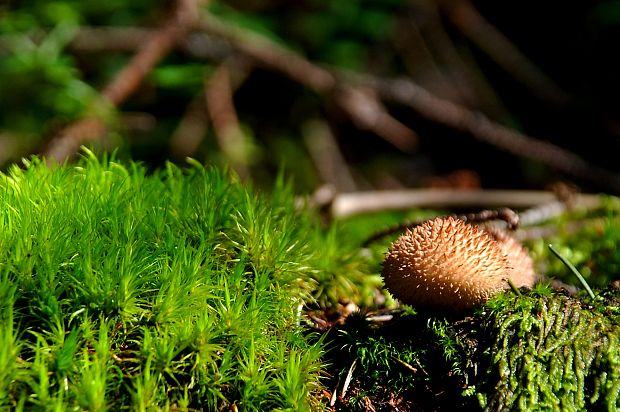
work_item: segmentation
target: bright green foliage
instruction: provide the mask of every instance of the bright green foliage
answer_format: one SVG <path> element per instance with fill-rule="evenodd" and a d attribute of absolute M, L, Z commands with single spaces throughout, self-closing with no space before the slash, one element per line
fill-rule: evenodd
<path fill-rule="evenodd" d="M 114 410 L 125 407 L 137 410 L 198 408 L 210 411 L 235 405 L 242 410 L 303 410 L 315 407 L 321 383 L 323 343 L 301 329 L 298 308 L 316 298 L 325 302 L 357 293 L 355 279 L 363 276 L 362 260 L 317 228 L 309 216 L 295 211 L 291 190 L 280 181 L 269 196 L 255 195 L 226 174 L 194 164 L 185 171 L 171 165 L 151 176 L 139 164 L 124 166 L 109 160 L 99 161 L 90 154 L 76 166 L 47 167 L 35 158 L 23 169 L 14 166 L 0 178 L 0 321 L 0 408 Z M 342 280 L 351 270 L 353 281 Z"/>
<path fill-rule="evenodd" d="M 581 287 L 578 281 L 564 264 L 549 252 L 548 247 L 550 243 L 558 250 L 560 254 L 574 265 L 592 287 L 604 287 L 620 276 L 620 254 L 617 250 L 617 246 L 620 242 L 620 214 L 620 203 L 616 197 L 610 197 L 605 200 L 602 211 L 595 211 L 600 216 L 594 217 L 582 214 L 569 214 L 559 221 L 551 223 L 562 228 L 576 222 L 584 222 L 583 226 L 576 232 L 572 231 L 565 232 L 561 230 L 556 236 L 545 239 L 539 239 L 530 243 L 530 249 L 535 260 L 543 263 L 541 267 L 547 276 L 561 278 L 564 282 L 574 284 Z"/>
<path fill-rule="evenodd" d="M 527 297 L 506 299 L 488 319 L 487 332 L 494 342 L 491 348 L 488 381 L 492 386 L 480 392 L 480 399 L 488 410 L 548 410 L 565 411 L 588 410 L 617 410 L 620 406 L 620 329 L 617 316 L 610 316 L 610 311 L 617 311 L 618 303 L 612 296 L 611 301 L 590 306 L 576 300 L 557 295 L 552 297 L 533 298 Z"/>

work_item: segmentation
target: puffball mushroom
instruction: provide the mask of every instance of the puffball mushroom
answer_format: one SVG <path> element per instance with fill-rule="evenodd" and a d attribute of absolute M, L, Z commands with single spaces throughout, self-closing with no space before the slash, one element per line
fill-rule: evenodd
<path fill-rule="evenodd" d="M 516 287 L 532 287 L 537 280 L 532 261 L 527 252 L 519 242 L 503 231 L 470 225 L 459 219 L 451 217 L 439 217 L 425 222 L 408 231 L 393 243 L 384 262 L 382 271 L 387 289 L 397 298 L 403 302 L 418 307 L 430 307 L 460 310 L 484 303 L 491 296 L 510 287 L 507 280 L 510 279 Z"/>

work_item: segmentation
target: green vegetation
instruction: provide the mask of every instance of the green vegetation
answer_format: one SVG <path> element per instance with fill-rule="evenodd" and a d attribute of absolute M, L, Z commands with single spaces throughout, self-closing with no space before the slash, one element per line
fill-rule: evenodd
<path fill-rule="evenodd" d="M 506 408 L 527 409 L 536 404 L 553 411 L 620 407 L 620 310 L 618 289 L 597 289 L 595 298 L 564 296 L 543 285 L 520 295 L 508 290 L 474 312 L 456 314 L 416 310 L 385 311 L 394 305 L 377 298 L 380 264 L 388 239 L 363 253 L 358 245 L 382 220 L 391 224 L 403 218 L 403 214 L 357 218 L 323 229 L 313 214 L 296 208 L 291 188 L 279 178 L 270 194 L 260 192 L 240 183 L 234 175 L 192 162 L 184 169 L 171 165 L 150 175 L 137 163 L 122 164 L 87 152 L 77 165 L 49 167 L 36 158 L 0 176 L 0 195 L 4 206 L 0 220 L 0 409 L 173 410 L 235 408 L 242 410 L 321 410 L 330 402 L 323 392 L 335 393 L 335 407 L 347 410 L 394 407 L 427 410 L 455 405 L 470 410 Z M 560 245 L 565 254 L 574 257 L 586 236 Z M 356 302 L 363 309 L 343 317 L 342 303 Z M 558 261 L 549 251 L 538 262 L 553 265 Z M 617 223 L 610 207 L 604 225 Z M 608 242 L 613 230 L 600 240 Z"/>
<path fill-rule="evenodd" d="M 109 160 L 98 161 L 91 153 L 76 166 L 47 167 L 35 158 L 23 170 L 15 166 L 0 177 L 0 194 L 3 207 L 0 223 L 0 406 L 14 408 L 113 410 L 128 406 L 133 410 L 191 408 L 213 410 L 234 405 L 243 410 L 306 410 L 317 406 L 323 368 L 323 342 L 300 328 L 300 306 L 316 300 L 324 303 L 343 296 L 358 296 L 362 263 L 353 251 L 338 243 L 336 232 L 322 233 L 307 215 L 295 212 L 290 189 L 280 181 L 270 196 L 253 194 L 229 175 L 194 164 L 184 170 L 171 165 L 156 175 L 146 175 L 143 167 L 133 163 L 126 167 Z M 376 277 L 364 282 L 377 284 Z"/>
<path fill-rule="evenodd" d="M 177 27 L 187 31 L 152 67 L 132 68 L 133 57 L 153 48 L 146 39 L 162 34 L 179 6 L 193 2 L 33 0 L 0 3 L 0 333 L 0 410 L 321 410 L 329 403 L 342 410 L 491 409 L 617 409 L 620 383 L 618 279 L 620 272 L 620 202 L 611 197 L 602 211 L 570 212 L 548 224 L 555 234 L 527 242 L 540 272 L 573 284 L 572 264 L 596 293 L 567 297 L 541 284 L 532 291 L 508 291 L 474 312 L 460 314 L 419 311 L 397 305 L 380 287 L 381 263 L 390 239 L 361 248 L 362 241 L 382 227 L 430 216 L 436 212 L 416 210 L 353 217 L 325 227 L 319 217 L 295 204 L 294 193 L 311 193 L 327 183 L 338 191 L 428 186 L 474 188 L 540 188 L 566 176 L 552 171 L 563 161 L 552 153 L 533 161 L 518 138 L 494 147 L 498 141 L 429 113 L 451 113 L 418 100 L 413 110 L 371 84 L 358 89 L 358 75 L 384 80 L 406 78 L 438 98 L 475 112 L 584 157 L 582 171 L 570 155 L 565 169 L 585 191 L 620 191 L 616 172 L 598 173 L 617 164 L 609 142 L 617 141 L 617 66 L 608 61 L 617 48 L 620 1 L 614 0 L 563 8 L 568 17 L 558 22 L 556 7 L 482 4 L 393 0 L 305 0 L 300 2 L 220 0 L 196 3 L 198 18 L 204 25 L 214 18 L 230 30 L 244 28 L 298 54 L 304 64 L 293 64 L 274 47 L 250 35 L 236 44 L 212 27 Z M 101 120 L 105 131 L 85 130 L 96 150 L 116 148 L 114 157 L 98 159 L 89 151 L 77 164 L 48 167 L 31 153 L 49 153 L 67 127 L 91 116 Z M 137 80 L 118 101 L 106 101 L 104 90 L 130 68 Z M 307 70 L 315 65 L 338 75 L 338 88 L 328 91 L 313 84 Z M 568 263 L 564 264 L 547 249 L 549 242 Z M 295 191 L 284 177 L 283 168 L 295 178 Z M 174 166 L 168 159 L 182 163 L 187 155 L 200 160 Z M 351 175 L 350 183 L 337 178 L 344 172 Z M 30 159 L 21 167 L 13 163 L 23 157 Z"/>
<path fill-rule="evenodd" d="M 590 286 L 597 287 L 604 287 L 618 278 L 620 271 L 620 255 L 617 251 L 617 246 L 620 241 L 620 232 L 618 228 L 620 224 L 620 205 L 617 198 L 609 197 L 604 203 L 602 211 L 597 211 L 586 214 L 578 213 L 551 223 L 561 228 L 556 235 L 543 239 L 538 239 L 529 243 L 530 248 L 536 260 L 540 261 L 545 273 L 551 276 L 560 278 L 567 282 L 576 284 L 576 280 L 566 280 L 574 278 L 570 268 L 558 259 L 550 255 L 548 248 L 549 242 L 564 257 L 577 267 Z M 576 221 L 582 227 L 577 231 L 565 230 Z"/>
<path fill-rule="evenodd" d="M 489 382 L 495 385 L 481 390 L 479 394 L 482 403 L 490 410 L 506 408 L 520 410 L 617 410 L 620 406 L 620 347 L 618 339 L 620 328 L 618 313 L 618 293 L 609 295 L 606 301 L 592 305 L 562 296 L 544 297 L 512 298 L 504 302 L 490 315 L 486 328 L 494 341 L 490 354 Z"/>
<path fill-rule="evenodd" d="M 509 292 L 492 299 L 487 306 L 471 314 L 445 314 L 433 312 L 404 312 L 386 324 L 377 324 L 361 315 L 351 316 L 334 339 L 333 349 L 343 348 L 331 358 L 339 374 L 332 384 L 342 383 L 353 361 L 356 366 L 348 392 L 341 400 L 342 410 L 367 411 L 370 404 L 379 411 L 396 407 L 405 410 L 534 410 L 558 411 L 597 410 L 617 410 L 620 406 L 620 330 L 619 293 L 609 291 L 595 301 L 583 301 L 555 293 L 549 287 L 542 285 L 521 297 Z"/>
<path fill-rule="evenodd" d="M 476 327 L 476 319 L 463 319 L 460 315 L 423 312 L 417 313 L 408 309 L 402 313 L 397 313 L 395 319 L 386 323 L 376 323 L 362 314 L 352 315 L 338 332 L 334 332 L 332 344 L 333 352 L 328 353 L 338 375 L 332 384 L 342 386 L 350 366 L 354 361 L 356 366 L 348 392 L 341 400 L 342 410 L 365 411 L 371 405 L 378 410 L 436 410 L 441 407 L 473 409 L 477 407 L 475 380 L 471 356 L 476 347 L 476 341 L 470 336 Z"/>

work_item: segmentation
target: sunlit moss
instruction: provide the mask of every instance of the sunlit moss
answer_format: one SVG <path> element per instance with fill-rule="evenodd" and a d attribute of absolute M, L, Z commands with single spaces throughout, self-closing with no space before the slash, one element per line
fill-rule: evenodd
<path fill-rule="evenodd" d="M 270 194 L 258 193 L 240 184 L 233 175 L 193 163 L 182 169 L 172 165 L 150 175 L 138 164 L 124 165 L 109 159 L 98 159 L 88 151 L 77 165 L 48 167 L 36 158 L 0 176 L 0 330 L 0 408 L 45 408 L 97 410 L 131 408 L 136 410 L 175 409 L 308 410 L 319 406 L 324 368 L 322 339 L 310 339 L 300 319 L 302 306 L 319 300 L 328 305 L 346 296 L 362 296 L 369 293 L 358 288 L 365 264 L 351 247 L 338 245 L 336 232 L 325 233 L 308 214 L 296 210 L 290 186 L 279 180 Z"/>

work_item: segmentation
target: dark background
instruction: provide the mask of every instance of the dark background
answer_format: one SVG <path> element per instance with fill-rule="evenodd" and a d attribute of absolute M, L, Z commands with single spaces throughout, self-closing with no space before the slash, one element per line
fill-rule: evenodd
<path fill-rule="evenodd" d="M 359 128 L 331 95 L 322 95 L 276 70 L 249 59 L 216 36 L 197 36 L 193 46 L 207 50 L 201 57 L 181 45 L 168 52 L 126 101 L 113 107 L 102 105 L 97 95 L 141 47 L 121 49 L 105 36 L 98 37 L 108 48 L 76 47 L 76 41 L 87 27 L 157 29 L 174 12 L 176 2 L 110 1 L 98 5 L 74 1 L 9 1 L 0 5 L 0 157 L 3 168 L 29 154 L 45 154 L 64 130 L 93 111 L 105 114 L 107 132 L 88 142 L 103 150 L 116 150 L 119 157 L 139 160 L 156 169 L 168 159 L 182 164 L 185 154 L 204 162 L 241 168 L 241 176 L 268 187 L 282 165 L 295 179 L 299 191 L 309 192 L 330 179 L 311 155 L 303 133 L 310 120 L 326 126 L 353 176 L 354 185 L 340 190 L 377 189 L 429 186 L 542 189 L 557 181 L 574 183 L 584 191 L 618 191 L 606 178 L 594 178 L 555 169 L 546 162 L 521 156 L 480 140 L 476 136 L 426 118 L 400 103 L 383 100 L 388 113 L 418 134 L 418 146 L 404 152 L 386 141 L 379 131 Z M 399 0 L 301 1 L 213 1 L 200 12 L 211 13 L 231 25 L 256 32 L 324 67 L 386 78 L 407 77 L 438 97 L 480 113 L 505 127 L 572 151 L 593 166 L 620 173 L 617 157 L 620 139 L 619 87 L 617 58 L 620 21 L 620 1 L 579 2 Z M 235 125 L 243 136 L 236 145 L 243 154 L 231 164 L 230 152 L 222 150 L 221 139 L 207 106 L 213 102 L 201 96 L 210 77 L 225 62 L 243 74 L 232 94 Z M 206 125 L 197 132 L 198 148 L 180 156 L 173 137 L 192 103 L 197 101 L 195 113 Z M 546 77 L 541 86 L 518 75 L 525 62 Z M 463 7 L 480 15 L 478 20 L 459 23 L 456 11 Z M 514 52 L 498 44 L 498 35 L 522 55 L 514 61 Z M 486 51 L 480 40 L 500 47 Z M 470 35 L 479 32 L 478 40 Z"/>

